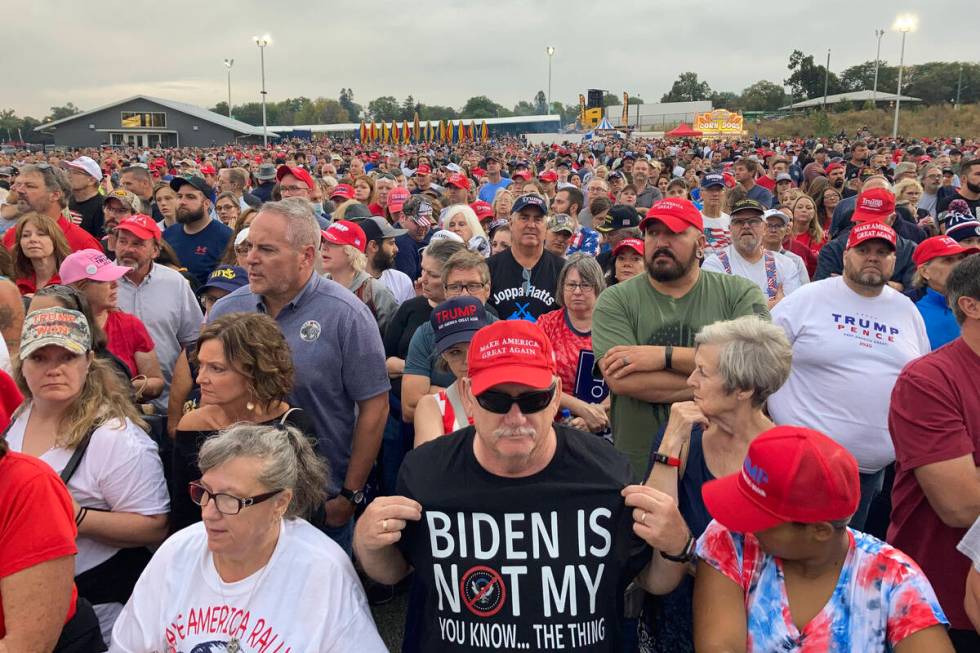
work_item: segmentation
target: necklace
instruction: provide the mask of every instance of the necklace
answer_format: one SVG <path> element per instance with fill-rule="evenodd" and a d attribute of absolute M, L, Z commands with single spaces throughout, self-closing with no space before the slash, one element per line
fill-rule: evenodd
<path fill-rule="evenodd" d="M 275 546 L 274 544 L 273 552 L 249 592 L 244 603 L 241 608 L 241 612 L 245 612 L 251 601 L 257 589 L 271 565 L 271 559 L 275 552 L 275 548 L 278 544 L 278 536 Z M 226 649 L 227 653 L 239 653 L 241 650 L 240 642 L 237 636 L 232 635 L 226 643 Z M 228 606 L 228 602 L 224 592 L 224 583 L 219 571 L 212 555 L 212 560 L 218 578 L 219 588 L 224 604 Z"/>

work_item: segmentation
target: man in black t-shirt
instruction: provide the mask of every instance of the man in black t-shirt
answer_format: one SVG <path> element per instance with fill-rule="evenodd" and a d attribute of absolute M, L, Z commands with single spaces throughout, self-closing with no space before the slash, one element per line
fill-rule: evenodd
<path fill-rule="evenodd" d="M 474 334 L 468 349 L 468 376 L 460 380 L 463 405 L 474 425 L 428 443 L 409 453 L 401 467 L 397 496 L 378 498 L 369 505 L 356 527 L 354 547 L 366 573 L 379 582 L 394 583 L 415 569 L 413 597 L 417 602 L 407 629 L 406 649 L 425 651 L 547 650 L 560 649 L 590 652 L 621 651 L 623 591 L 649 560 L 651 549 L 643 539 L 652 539 L 654 489 L 629 485 L 632 473 L 627 459 L 601 439 L 554 423 L 562 391 L 550 342 L 537 325 L 521 321 L 493 323 Z"/>
<path fill-rule="evenodd" d="M 962 162 L 960 173 L 961 187 L 956 194 L 942 197 L 937 201 L 937 213 L 940 214 L 948 210 L 950 202 L 959 198 L 966 201 L 972 215 L 980 219 L 980 158 Z"/>
<path fill-rule="evenodd" d="M 491 277 L 491 291 L 488 303 L 503 320 L 520 319 L 535 322 L 539 316 L 558 307 L 555 298 L 558 277 L 565 261 L 553 253 L 545 250 L 547 204 L 545 199 L 535 193 L 517 197 L 513 207 L 511 225 L 512 244 L 511 248 L 490 257 L 488 261 Z"/>
<path fill-rule="evenodd" d="M 103 178 L 101 168 L 97 162 L 88 156 L 82 156 L 72 161 L 63 161 L 61 165 L 68 172 L 72 190 L 72 196 L 69 201 L 69 210 L 78 213 L 81 217 L 80 227 L 98 239 L 102 237 L 104 224 L 103 199 L 99 192 L 99 185 Z"/>

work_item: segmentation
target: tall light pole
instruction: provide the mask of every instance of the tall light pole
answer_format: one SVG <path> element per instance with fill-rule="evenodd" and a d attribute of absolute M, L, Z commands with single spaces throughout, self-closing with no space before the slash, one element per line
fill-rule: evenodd
<path fill-rule="evenodd" d="M 261 78 L 262 111 L 263 131 L 263 138 L 264 146 L 267 147 L 268 143 L 267 118 L 266 107 L 266 98 L 267 92 L 265 86 L 264 55 L 264 50 L 271 42 L 271 37 L 267 34 L 260 36 L 254 36 L 253 39 L 260 50 Z"/>
<path fill-rule="evenodd" d="M 832 50 L 828 49 L 827 56 L 827 61 L 825 71 L 825 82 L 824 89 L 823 106 L 823 110 L 826 111 L 827 105 L 827 101 L 829 81 L 829 72 L 831 51 Z"/>
<path fill-rule="evenodd" d="M 892 28 L 902 32 L 901 49 L 896 100 L 895 105 L 895 112 L 893 126 L 893 139 L 897 138 L 898 132 L 900 102 L 902 90 L 902 84 L 904 61 L 904 56 L 905 42 L 907 33 L 914 30 L 917 25 L 917 17 L 911 14 L 898 15 Z"/>
<path fill-rule="evenodd" d="M 876 29 L 875 34 L 877 41 L 877 45 L 875 63 L 873 89 L 873 108 L 876 108 L 876 100 L 878 81 L 878 77 L 880 61 L 880 53 L 881 39 L 885 32 L 883 29 Z"/>
<path fill-rule="evenodd" d="M 552 58 L 555 52 L 555 48 L 551 46 L 547 46 L 546 51 L 548 58 L 548 92 L 547 99 L 548 105 L 546 114 L 550 114 L 551 110 L 551 90 L 552 68 Z"/>
<path fill-rule="evenodd" d="M 232 116 L 231 91 L 231 70 L 234 63 L 234 59 L 224 59 L 224 64 L 227 69 L 227 88 L 228 98 L 227 102 L 228 110 L 228 117 L 231 118 Z"/>

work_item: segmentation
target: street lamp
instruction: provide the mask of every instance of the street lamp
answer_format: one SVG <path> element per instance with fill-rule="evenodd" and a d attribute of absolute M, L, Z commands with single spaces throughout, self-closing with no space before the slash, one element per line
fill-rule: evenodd
<path fill-rule="evenodd" d="M 547 100 L 548 104 L 546 114 L 551 113 L 551 90 L 552 68 L 552 58 L 555 52 L 555 48 L 551 46 L 547 46 L 546 51 L 548 58 L 548 93 Z"/>
<path fill-rule="evenodd" d="M 877 41 L 877 48 L 876 52 L 874 76 L 873 91 L 873 108 L 876 108 L 876 100 L 878 81 L 878 77 L 880 61 L 880 53 L 881 39 L 886 32 L 882 29 L 876 29 L 875 34 Z"/>
<path fill-rule="evenodd" d="M 265 47 L 271 44 L 271 37 L 267 34 L 260 36 L 254 36 L 253 39 L 260 50 L 261 76 L 262 90 L 261 88 L 262 103 L 263 139 L 265 148 L 268 146 L 267 115 L 266 112 L 266 98 L 267 92 L 265 86 L 264 55 L 264 51 Z"/>
<path fill-rule="evenodd" d="M 224 64 L 227 68 L 227 77 L 228 99 L 227 103 L 228 105 L 228 117 L 231 118 L 232 116 L 231 93 L 231 70 L 234 63 L 234 59 L 228 59 L 224 59 Z"/>
<path fill-rule="evenodd" d="M 897 17 L 892 28 L 902 33 L 901 49 L 898 79 L 898 85 L 895 106 L 895 111 L 893 127 L 893 139 L 897 138 L 898 130 L 900 102 L 902 90 L 902 80 L 903 74 L 905 42 L 907 33 L 914 30 L 917 25 L 917 17 L 911 14 L 904 14 Z"/>

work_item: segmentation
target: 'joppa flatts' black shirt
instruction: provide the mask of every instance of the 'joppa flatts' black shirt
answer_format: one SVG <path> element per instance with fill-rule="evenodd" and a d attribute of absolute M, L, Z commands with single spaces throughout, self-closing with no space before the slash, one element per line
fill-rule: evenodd
<path fill-rule="evenodd" d="M 505 320 L 520 319 L 535 322 L 539 316 L 557 308 L 556 298 L 558 277 L 564 264 L 564 259 L 546 250 L 532 269 L 528 271 L 515 259 L 512 252 L 508 249 L 490 257 L 488 263 L 491 281 L 491 292 L 487 304 L 494 308 L 501 319 Z"/>
<path fill-rule="evenodd" d="M 633 479 L 628 460 L 602 439 L 556 424 L 557 448 L 551 463 L 539 473 L 525 478 L 504 478 L 488 473 L 477 461 L 473 452 L 475 430 L 472 426 L 432 441 L 410 452 L 402 465 L 397 493 L 420 502 L 423 510 L 421 522 L 409 522 L 398 545 L 415 570 L 414 598 L 420 600 L 417 650 L 429 652 L 571 650 L 589 652 L 619 651 L 624 589 L 649 560 L 650 548 L 632 532 L 632 510 L 626 507 L 619 491 Z"/>

